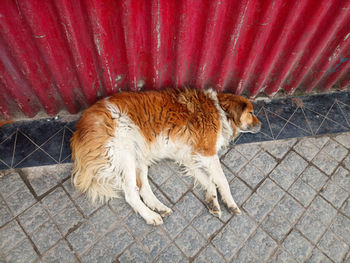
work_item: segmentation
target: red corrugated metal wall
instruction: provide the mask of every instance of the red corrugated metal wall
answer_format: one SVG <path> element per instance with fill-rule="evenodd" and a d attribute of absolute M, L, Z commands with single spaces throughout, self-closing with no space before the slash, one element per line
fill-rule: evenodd
<path fill-rule="evenodd" d="M 260 91 L 273 96 L 280 88 L 291 94 L 297 88 L 307 91 L 317 88 L 325 90 L 335 85 L 339 88 L 349 87 L 350 76 L 350 0 L 205 0 L 154 0 L 150 1 L 136 0 L 117 1 L 113 0 L 50 0 L 0 0 L 0 112 L 3 118 L 11 118 L 21 111 L 31 118 L 41 109 L 54 116 L 60 109 L 66 109 L 73 113 L 89 105 L 101 97 L 121 90 L 158 89 L 167 86 L 180 86 L 188 84 L 200 88 L 211 86 L 219 90 L 224 90 L 255 97 Z"/>

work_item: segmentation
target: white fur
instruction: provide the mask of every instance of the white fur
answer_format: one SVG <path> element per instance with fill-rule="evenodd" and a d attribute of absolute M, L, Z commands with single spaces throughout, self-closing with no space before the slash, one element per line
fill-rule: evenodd
<path fill-rule="evenodd" d="M 226 117 L 224 110 L 220 107 L 216 92 L 211 89 L 209 89 L 205 91 L 210 97 L 213 101 L 218 112 L 220 117 L 221 126 L 221 130 L 220 130 L 217 142 L 217 152 L 223 148 L 227 147 L 227 146 L 233 137 L 233 129 Z"/>

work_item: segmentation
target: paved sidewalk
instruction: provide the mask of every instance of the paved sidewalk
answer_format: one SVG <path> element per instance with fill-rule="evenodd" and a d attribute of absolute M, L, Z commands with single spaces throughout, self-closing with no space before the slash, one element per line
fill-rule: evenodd
<path fill-rule="evenodd" d="M 222 165 L 231 187 L 232 194 L 242 210 L 242 216 L 231 216 L 222 204 L 223 215 L 221 219 L 212 216 L 205 208 L 203 191 L 194 187 L 191 179 L 180 176 L 178 167 L 169 160 L 151 167 L 149 176 L 155 193 L 161 201 L 173 209 L 174 213 L 165 219 L 163 226 L 153 227 L 148 225 L 121 199 L 114 200 L 103 206 L 91 206 L 83 196 L 74 191 L 69 180 L 71 164 L 62 164 L 0 171 L 0 262 L 207 262 L 350 262 L 350 132 L 334 135 L 235 145 L 222 156 Z"/>

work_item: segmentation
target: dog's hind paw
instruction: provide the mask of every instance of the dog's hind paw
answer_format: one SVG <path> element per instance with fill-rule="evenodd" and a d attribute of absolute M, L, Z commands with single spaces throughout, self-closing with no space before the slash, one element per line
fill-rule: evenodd
<path fill-rule="evenodd" d="M 153 212 L 151 216 L 146 219 L 146 223 L 152 225 L 156 226 L 159 225 L 163 224 L 163 221 L 161 216 L 157 213 Z"/>

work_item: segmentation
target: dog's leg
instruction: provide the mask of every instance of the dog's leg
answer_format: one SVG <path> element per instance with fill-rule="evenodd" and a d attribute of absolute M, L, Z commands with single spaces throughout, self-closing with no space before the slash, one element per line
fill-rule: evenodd
<path fill-rule="evenodd" d="M 151 210 L 141 201 L 139 192 L 139 188 L 136 182 L 136 167 L 134 159 L 130 156 L 124 156 L 125 160 L 124 175 L 124 189 L 126 202 L 138 213 L 143 217 L 148 224 L 158 225 L 163 223 L 161 216 L 157 213 Z"/>
<path fill-rule="evenodd" d="M 220 218 L 222 213 L 220 207 L 217 196 L 217 192 L 215 184 L 214 184 L 209 176 L 205 172 L 200 169 L 196 168 L 198 169 L 188 169 L 188 171 L 196 180 L 206 191 L 206 195 L 205 196 L 207 205 L 210 213 Z"/>
<path fill-rule="evenodd" d="M 208 169 L 213 181 L 216 185 L 222 197 L 222 199 L 227 206 L 231 214 L 232 213 L 241 214 L 241 212 L 234 200 L 231 193 L 230 188 L 225 175 L 223 171 L 221 166 L 220 161 L 217 155 L 209 157 L 205 157 L 204 160 L 207 164 Z"/>
<path fill-rule="evenodd" d="M 148 168 L 145 164 L 144 166 L 140 166 L 137 170 L 137 180 L 139 181 L 140 185 L 140 195 L 147 206 L 153 210 L 159 211 L 158 212 L 162 215 L 160 216 L 164 217 L 172 213 L 172 210 L 159 201 L 152 191 L 152 190 L 149 184 L 147 175 L 148 173 Z"/>

